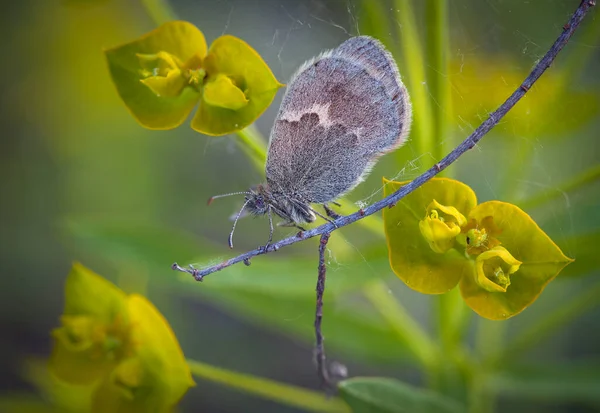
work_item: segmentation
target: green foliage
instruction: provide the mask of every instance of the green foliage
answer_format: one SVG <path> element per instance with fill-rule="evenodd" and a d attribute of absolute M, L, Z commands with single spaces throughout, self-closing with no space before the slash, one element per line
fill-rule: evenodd
<path fill-rule="evenodd" d="M 552 363 L 536 364 L 528 363 L 518 366 L 507 366 L 491 378 L 490 386 L 503 395 L 519 400 L 540 401 L 546 403 L 557 403 L 574 402 L 597 409 L 600 405 L 600 395 L 598 391 L 600 387 L 600 360 L 593 359 L 585 362 L 561 363 Z"/>
<path fill-rule="evenodd" d="M 358 377 L 341 382 L 339 386 L 341 397 L 351 406 L 353 413 L 399 413 L 403 412 L 412 413 L 454 413 L 465 412 L 464 408 L 453 400 L 444 397 L 434 392 L 417 388 L 392 379 L 384 378 L 366 378 Z"/>
<path fill-rule="evenodd" d="M 13 394 L 0 397 L 0 410 L 31 412 L 139 411 L 172 407 L 191 384 L 190 371 L 200 384 L 189 396 L 218 397 L 201 392 L 204 380 L 307 411 L 339 412 L 456 411 L 490 412 L 496 395 L 509 399 L 599 406 L 597 359 L 555 364 L 563 344 L 559 332 L 577 332 L 576 319 L 600 305 L 598 248 L 597 184 L 600 170 L 593 156 L 600 97 L 593 79 L 582 83 L 584 67 L 594 74 L 591 59 L 600 25 L 588 24 L 548 72 L 483 143 L 444 173 L 468 183 L 482 199 L 505 199 L 521 207 L 493 201 L 478 205 L 472 189 L 452 179 L 434 189 L 424 187 L 383 215 L 406 212 L 405 225 L 385 226 L 391 250 L 389 260 L 383 240 L 381 219 L 375 215 L 334 233 L 330 245 L 323 325 L 328 358 L 351 363 L 362 369 L 421 381 L 430 391 L 387 378 L 359 378 L 342 381 L 338 398 L 326 399 L 321 393 L 185 359 L 165 318 L 143 296 L 127 294 L 81 265 L 74 266 L 67 280 L 65 311 L 52 335 L 54 345 L 50 362 L 27 366 L 25 377 L 41 395 Z M 48 136 L 23 159 L 29 169 L 18 173 L 33 192 L 48 189 L 48 211 L 35 211 L 44 224 L 69 216 L 67 256 L 87 257 L 116 270 L 121 287 L 140 281 L 176 328 L 183 347 L 204 357 L 207 346 L 196 346 L 195 340 L 210 334 L 216 347 L 231 345 L 248 367 L 269 375 L 254 341 L 235 342 L 225 328 L 213 336 L 202 316 L 181 317 L 180 303 L 208 305 L 309 350 L 313 343 L 315 244 L 309 241 L 210 276 L 203 285 L 169 271 L 171 261 L 210 264 L 230 256 L 222 241 L 227 222 L 215 224 L 187 193 L 206 195 L 208 179 L 186 178 L 213 174 L 194 163 L 192 172 L 172 165 L 191 165 L 204 148 L 206 160 L 214 155 L 200 140 L 174 139 L 166 145 L 131 127 L 110 86 L 93 32 L 103 44 L 135 38 L 147 21 L 132 19 L 120 2 L 72 1 L 62 3 L 97 3 L 92 21 L 80 13 L 68 20 L 62 12 L 27 26 L 28 38 L 47 19 L 61 35 L 41 51 L 18 45 L 45 65 L 26 60 L 36 81 L 36 98 L 27 102 L 27 113 L 36 113 L 35 125 Z M 453 18 L 464 12 L 444 1 L 374 1 L 364 0 L 355 17 L 362 34 L 374 34 L 392 50 L 413 100 L 416 126 L 407 145 L 377 165 L 391 175 L 402 169 L 408 178 L 438 160 L 514 90 L 538 56 L 545 40 L 536 36 L 509 46 L 511 56 L 493 50 L 505 48 L 500 34 L 492 43 L 465 44 L 464 27 L 478 34 L 477 22 L 464 21 L 457 27 Z M 191 126 L 206 134 L 238 133 L 236 141 L 262 174 L 267 142 L 251 124 L 268 107 L 280 85 L 257 53 L 240 39 L 222 35 L 209 48 L 202 33 L 188 22 L 172 21 L 137 40 L 106 51 L 110 75 L 123 101 L 136 119 L 148 129 L 176 128 L 198 107 Z M 62 282 L 64 272 L 51 272 L 53 250 L 35 219 L 19 220 L 15 213 L 19 236 L 36 231 L 14 260 L 31 255 L 38 237 L 45 244 L 31 265 L 44 266 L 44 278 L 18 280 L 27 298 L 48 300 L 44 285 Z M 490 319 L 515 314 L 534 301 L 544 287 L 556 277 L 533 307 L 512 321 L 470 324 L 468 304 Z M 176 19 L 163 0 L 142 0 L 157 25 Z M 48 151 L 61 170 L 58 192 L 39 157 Z M 66 121 L 52 112 L 58 101 L 65 112 L 80 114 Z M 392 275 L 391 269 L 413 289 L 441 294 L 430 298 L 413 292 Z M 30 82 L 15 82 L 15 90 L 30 97 Z M 341 214 L 355 212 L 357 205 L 344 199 Z M 19 302 L 19 323 L 29 323 L 26 311 Z M 543 361 L 538 364 L 522 363 L 534 353 Z M 370 195 L 380 186 L 368 181 L 363 186 Z M 500 26 L 506 22 L 499 6 L 494 16 Z M 466 338 L 468 330 L 477 336 L 474 345 Z M 585 344 L 593 346 L 594 334 L 588 333 Z M 93 110 L 77 112 L 82 101 Z M 59 216 L 51 213 L 54 204 L 61 205 Z M 116 13 L 103 13 L 103 2 Z M 467 234 L 478 242 L 466 246 Z M 62 265 L 64 251 L 53 258 Z M 571 265 L 561 250 L 576 259 Z M 114 25 L 127 17 L 132 24 Z M 251 232 L 249 246 L 259 237 Z"/>

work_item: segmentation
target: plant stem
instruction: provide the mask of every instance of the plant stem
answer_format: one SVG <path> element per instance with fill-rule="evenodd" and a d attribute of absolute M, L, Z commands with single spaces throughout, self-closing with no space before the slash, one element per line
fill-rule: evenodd
<path fill-rule="evenodd" d="M 141 0 L 142 3 L 147 12 L 156 25 L 158 26 L 170 21 L 177 20 L 177 18 L 175 14 L 167 0 Z"/>
<path fill-rule="evenodd" d="M 320 379 L 322 387 L 326 389 L 334 389 L 336 384 L 331 381 L 328 367 L 326 361 L 325 351 L 323 342 L 324 338 L 322 332 L 321 326 L 323 315 L 323 298 L 325 290 L 326 276 L 326 265 L 325 254 L 330 235 L 330 233 L 325 233 L 321 235 L 319 246 L 318 278 L 316 288 L 316 306 L 314 326 L 316 339 L 315 354 L 317 365 L 317 373 Z"/>
<path fill-rule="evenodd" d="M 475 339 L 475 352 L 479 359 L 483 361 L 476 365 L 468 381 L 468 389 L 469 413 L 488 413 L 493 411 L 496 395 L 494 391 L 489 385 L 489 372 L 493 370 L 496 360 L 490 357 L 489 354 L 497 352 L 502 346 L 507 325 L 506 321 L 494 321 L 481 318 L 478 321 L 478 326 Z"/>
<path fill-rule="evenodd" d="M 391 50 L 393 45 L 390 27 L 389 14 L 385 6 L 384 2 L 380 1 L 367 0 L 363 0 L 361 10 L 363 13 L 360 18 L 361 29 L 361 33 L 368 34 L 380 40 L 385 45 L 388 50 Z"/>
<path fill-rule="evenodd" d="M 263 137 L 255 126 L 253 124 L 243 129 L 236 132 L 239 139 L 235 141 L 241 149 L 249 156 L 256 168 L 260 171 L 264 172 L 264 170 L 266 159 L 266 143 Z"/>
<path fill-rule="evenodd" d="M 327 398 L 321 393 L 282 383 L 241 373 L 231 371 L 188 359 L 187 362 L 192 374 L 197 377 L 210 381 L 222 384 L 235 389 L 260 397 L 275 401 L 286 405 L 295 407 L 314 412 L 349 413 L 351 412 L 348 406 L 339 398 Z"/>
<path fill-rule="evenodd" d="M 393 207 L 398 201 L 414 191 L 449 166 L 465 153 L 474 147 L 512 108 L 527 92 L 532 86 L 550 66 L 558 54 L 567 43 L 591 7 L 595 5 L 595 0 L 584 0 L 576 10 L 568 23 L 564 26 L 563 31 L 545 55 L 536 64 L 529 75 L 504 103 L 491 113 L 487 119 L 468 137 L 439 162 L 416 178 L 393 193 L 369 206 L 350 215 L 339 217 L 333 221 L 281 240 L 268 246 L 267 248 L 261 247 L 229 259 L 221 263 L 198 270 L 194 268 L 183 268 L 174 262 L 171 269 L 189 273 L 199 282 L 206 276 L 235 264 L 246 261 L 256 256 L 276 251 L 285 246 L 291 245 L 322 234 L 332 232 L 340 228 L 361 220 L 387 207 Z"/>
<path fill-rule="evenodd" d="M 434 153 L 433 126 L 435 120 L 432 113 L 428 95 L 428 86 L 425 71 L 426 64 L 422 51 L 423 49 L 419 40 L 420 36 L 417 29 L 415 13 L 412 8 L 412 2 L 405 0 L 394 0 L 395 15 L 397 22 L 398 35 L 400 46 L 400 62 L 406 69 L 407 84 L 413 105 L 413 123 L 411 137 L 418 147 L 418 154 Z"/>
<path fill-rule="evenodd" d="M 421 328 L 418 323 L 414 320 L 398 300 L 397 300 L 383 281 L 376 281 L 367 285 L 363 291 L 367 298 L 373 306 L 387 322 L 401 340 L 407 347 L 421 364 L 428 370 L 432 370 L 435 366 L 438 356 L 438 348 L 430 338 Z"/>
<path fill-rule="evenodd" d="M 429 88 L 433 99 L 433 113 L 434 119 L 432 132 L 434 141 L 433 152 L 434 159 L 441 159 L 445 151 L 444 144 L 447 139 L 448 125 L 452 108 L 450 85 L 448 78 L 449 67 L 448 62 L 449 40 L 449 29 L 448 0 L 426 0 L 425 5 L 426 14 L 425 18 L 428 24 L 426 26 L 428 43 L 427 52 Z"/>

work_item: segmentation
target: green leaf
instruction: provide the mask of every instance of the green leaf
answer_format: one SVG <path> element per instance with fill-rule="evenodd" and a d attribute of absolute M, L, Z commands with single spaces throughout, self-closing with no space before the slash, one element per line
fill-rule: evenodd
<path fill-rule="evenodd" d="M 73 245 L 77 250 L 95 254 L 118 261 L 130 261 L 156 267 L 160 269 L 167 269 L 176 260 L 191 262 L 201 253 L 205 255 L 217 254 L 219 250 L 215 246 L 208 243 L 204 243 L 189 233 L 162 226 L 109 219 L 96 220 L 88 219 L 72 219 L 65 222 L 64 229 L 68 236 L 74 240 Z"/>
<path fill-rule="evenodd" d="M 539 364 L 527 364 L 516 367 L 510 367 L 491 376 L 489 385 L 501 394 L 515 399 L 537 400 L 547 403 L 568 402 L 585 403 L 599 407 L 600 401 L 600 360 L 593 359 L 560 364 L 547 363 Z"/>
<path fill-rule="evenodd" d="M 308 259 L 304 256 L 295 257 L 285 253 L 293 251 L 296 246 L 290 247 L 280 253 L 257 257 L 252 260 L 250 267 L 240 264 L 234 265 L 223 271 L 207 276 L 205 284 L 199 285 L 190 275 L 172 272 L 170 266 L 175 260 L 181 264 L 195 263 L 197 268 L 210 263 L 215 264 L 231 255 L 231 250 L 224 245 L 218 246 L 186 232 L 148 224 L 138 224 L 115 220 L 82 220 L 69 221 L 66 226 L 67 233 L 75 240 L 74 245 L 78 250 L 96 254 L 116 260 L 129 261 L 143 264 L 160 275 L 156 281 L 184 283 L 185 288 L 195 288 L 266 292 L 278 295 L 302 295 L 315 289 L 317 257 Z M 352 289 L 356 289 L 377 277 L 386 277 L 391 274 L 383 245 L 379 245 L 347 258 L 340 262 L 332 261 L 328 281 L 329 294 L 338 294 Z M 316 239 L 306 243 L 315 243 L 313 251 L 317 251 Z"/>
<path fill-rule="evenodd" d="M 193 375 L 208 381 L 219 383 L 237 390 L 268 399 L 291 406 L 300 408 L 304 410 L 325 413 L 350 413 L 350 410 L 344 402 L 338 398 L 323 397 L 323 393 L 319 391 L 310 390 L 246 374 L 236 372 L 209 365 L 198 361 L 188 359 L 188 363 Z"/>
<path fill-rule="evenodd" d="M 399 341 L 396 334 L 383 319 L 355 296 L 350 294 L 343 297 L 331 296 L 326 288 L 324 304 L 323 329 L 328 350 L 342 353 L 354 359 L 362 359 L 380 363 L 399 362 L 410 364 L 416 362 L 404 343 Z M 238 317 L 255 323 L 261 327 L 302 339 L 309 348 L 314 344 L 315 295 L 314 288 L 304 290 L 302 296 L 280 296 L 274 293 L 266 293 L 246 291 L 230 291 L 226 290 L 181 288 L 181 293 L 194 297 L 202 297 L 203 301 L 209 300 Z M 311 277 L 309 272 L 303 275 L 316 284 L 316 277 Z"/>
<path fill-rule="evenodd" d="M 433 251 L 429 244 L 420 231 L 419 222 L 425 219 L 427 210 L 433 199 L 441 204 L 453 207 L 465 217 L 477 202 L 475 194 L 467 185 L 454 180 L 443 178 L 434 178 L 398 202 L 395 207 L 383 210 L 384 225 L 388 244 L 390 265 L 395 273 L 410 287 L 422 293 L 433 294 L 444 293 L 455 287 L 463 275 L 472 271 L 471 265 L 462 254 L 452 248 L 444 254 Z M 384 180 L 384 196 L 388 196 L 397 190 L 408 182 L 396 182 Z"/>
<path fill-rule="evenodd" d="M 490 201 L 479 205 L 472 210 L 469 217 L 480 223 L 486 218 L 491 216 L 495 225 L 501 231 L 496 237 L 504 248 L 517 260 L 521 262 L 520 269 L 510 276 L 510 285 L 506 288 L 506 292 L 490 292 L 480 287 L 472 276 L 464 277 L 461 281 L 460 287 L 463 298 L 470 307 L 481 316 L 491 319 L 505 319 L 517 314 L 534 302 L 547 284 L 567 265 L 572 262 L 524 211 L 512 204 L 496 201 Z"/>
<path fill-rule="evenodd" d="M 219 75 L 224 76 L 231 80 L 236 89 L 242 92 L 248 104 L 241 105 L 242 100 L 239 92 L 229 92 L 236 95 L 235 102 L 232 106 L 232 98 L 224 99 L 217 105 L 217 101 L 211 88 L 220 88 L 216 86 L 208 86 L 210 91 L 206 91 L 198 111 L 192 121 L 192 127 L 199 132 L 210 135 L 221 135 L 242 129 L 254 122 L 266 109 L 271 103 L 278 89 L 283 86 L 276 79 L 268 66 L 254 49 L 242 40 L 229 35 L 218 37 L 211 45 L 204 63 L 205 70 L 209 74 L 207 79 L 210 83 L 211 78 Z"/>
<path fill-rule="evenodd" d="M 120 96 L 132 114 L 142 126 L 152 129 L 171 129 L 181 124 L 192 110 L 200 98 L 200 92 L 195 87 L 185 87 L 173 96 L 157 96 L 156 91 L 161 87 L 160 76 L 148 76 L 165 70 L 165 56 L 170 56 L 183 66 L 193 61 L 195 66 L 186 68 L 196 68 L 197 62 L 206 55 L 207 47 L 203 34 L 193 24 L 182 21 L 173 21 L 165 24 L 136 40 L 117 47 L 105 50 L 110 74 Z M 178 75 L 174 72 L 165 72 L 162 76 L 185 76 L 183 72 Z M 152 87 L 141 82 L 153 78 Z M 147 57 L 155 55 L 154 59 Z M 172 82 L 181 85 L 176 80 Z M 157 54 L 163 53 L 162 58 Z"/>
<path fill-rule="evenodd" d="M 340 396 L 349 404 L 354 413 L 399 413 L 403 412 L 412 413 L 458 413 L 466 410 L 456 401 L 444 397 L 432 391 L 417 388 L 393 379 L 385 378 L 367 378 L 360 377 L 342 381 L 339 385 Z"/>

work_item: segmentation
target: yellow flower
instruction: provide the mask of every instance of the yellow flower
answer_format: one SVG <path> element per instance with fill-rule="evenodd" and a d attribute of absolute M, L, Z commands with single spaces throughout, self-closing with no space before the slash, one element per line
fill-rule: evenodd
<path fill-rule="evenodd" d="M 459 284 L 462 297 L 467 305 L 483 317 L 491 319 L 506 319 L 519 313 L 533 303 L 545 287 L 571 261 L 537 225 L 529 215 L 514 205 L 498 201 L 490 201 L 479 204 L 472 189 L 457 181 L 445 178 L 433 178 L 399 201 L 396 206 L 384 210 L 383 215 L 391 268 L 411 289 L 428 294 L 444 294 Z M 406 182 L 385 181 L 384 192 L 386 196 L 401 188 Z M 426 209 L 425 219 L 419 214 Z"/>
<path fill-rule="evenodd" d="M 493 216 L 487 216 L 479 222 L 473 218 L 461 229 L 462 235 L 456 239 L 465 247 L 465 253 L 472 256 L 480 254 L 501 244 L 499 240 L 495 238 L 503 232 L 495 225 Z"/>
<path fill-rule="evenodd" d="M 111 283 L 79 264 L 75 264 L 66 282 L 66 303 L 61 327 L 53 331 L 54 343 L 53 353 L 49 364 L 50 370 L 56 377 L 71 384 L 93 386 L 90 404 L 93 412 L 140 413 L 151 411 L 161 413 L 171 412 L 186 391 L 194 385 L 189 368 L 176 338 L 166 320 L 148 300 L 136 294 L 128 296 Z"/>
<path fill-rule="evenodd" d="M 208 135 L 223 135 L 243 129 L 255 121 L 271 103 L 282 84 L 278 82 L 268 66 L 252 47 L 240 39 L 229 35 L 224 35 L 216 39 L 209 48 L 201 31 L 190 23 L 182 21 L 170 21 L 136 40 L 105 51 L 111 77 L 121 98 L 132 114 L 142 126 L 152 129 L 172 129 L 185 121 L 197 104 L 198 109 L 192 120 L 191 128 Z"/>
<path fill-rule="evenodd" d="M 422 235 L 427 241 L 432 250 L 438 253 L 444 253 L 451 249 L 454 245 L 456 236 L 461 233 L 461 227 L 467 223 L 466 219 L 455 207 L 442 205 L 434 199 L 428 206 L 425 218 L 419 222 L 419 228 Z"/>
<path fill-rule="evenodd" d="M 478 285 L 482 288 L 490 292 L 505 292 L 510 284 L 510 276 L 519 270 L 522 263 L 516 259 L 503 247 L 497 246 L 477 256 L 475 263 L 476 270 L 475 279 Z"/>

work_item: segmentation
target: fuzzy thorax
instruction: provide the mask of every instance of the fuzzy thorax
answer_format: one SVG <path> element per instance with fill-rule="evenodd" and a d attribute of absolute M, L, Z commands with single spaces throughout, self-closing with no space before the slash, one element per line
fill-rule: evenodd
<path fill-rule="evenodd" d="M 262 215 L 267 214 L 270 210 L 285 220 L 284 224 L 297 224 L 314 222 L 316 218 L 310 207 L 309 202 L 301 199 L 297 196 L 290 194 L 286 194 L 272 190 L 266 182 L 250 189 L 248 195 L 246 195 L 246 207 L 249 212 L 254 215 Z"/>

